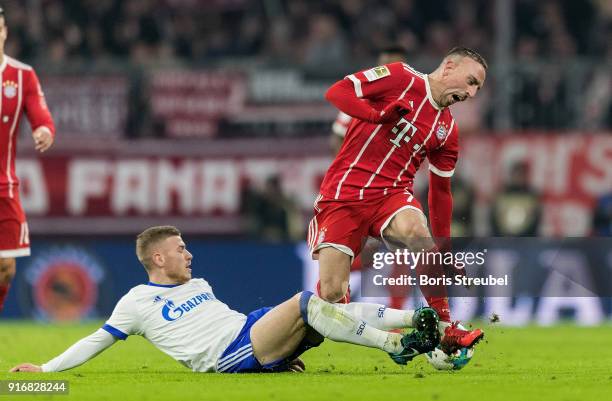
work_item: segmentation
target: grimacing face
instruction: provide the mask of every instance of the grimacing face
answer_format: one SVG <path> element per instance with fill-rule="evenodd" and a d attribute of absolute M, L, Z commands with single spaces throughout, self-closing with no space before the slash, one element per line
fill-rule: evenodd
<path fill-rule="evenodd" d="M 186 249 L 186 245 L 180 236 L 171 236 L 160 242 L 153 251 L 153 257 L 159 264 L 165 275 L 170 279 L 178 283 L 186 283 L 191 279 L 192 275 L 191 262 L 194 256 Z"/>
<path fill-rule="evenodd" d="M 475 96 L 478 91 L 484 84 L 486 76 L 486 71 L 482 65 L 470 57 L 450 56 L 444 63 L 444 67 L 442 77 L 444 88 L 440 97 L 437 101 L 443 107 L 447 107 L 453 104 Z"/>

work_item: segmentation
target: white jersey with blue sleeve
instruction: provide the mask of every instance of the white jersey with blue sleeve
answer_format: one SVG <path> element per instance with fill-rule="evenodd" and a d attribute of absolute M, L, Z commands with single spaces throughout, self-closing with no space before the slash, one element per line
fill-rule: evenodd
<path fill-rule="evenodd" d="M 198 278 L 181 285 L 163 285 L 151 283 L 134 287 L 118 302 L 111 316 L 102 328 L 116 338 L 125 339 L 130 335 L 141 335 L 162 351 L 192 370 L 202 372 L 214 371 L 216 362 L 223 352 L 236 337 L 246 321 L 246 316 L 233 310 L 214 296 L 211 286 L 203 279 Z"/>

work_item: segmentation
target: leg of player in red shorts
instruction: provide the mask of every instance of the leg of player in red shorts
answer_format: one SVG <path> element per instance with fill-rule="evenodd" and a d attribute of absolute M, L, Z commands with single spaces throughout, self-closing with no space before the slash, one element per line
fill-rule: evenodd
<path fill-rule="evenodd" d="M 320 275 L 319 282 L 320 284 L 318 290 L 320 294 L 321 298 L 329 302 L 333 302 L 348 303 L 349 299 L 346 297 L 349 287 L 351 260 L 350 256 L 332 247 L 326 247 L 319 250 L 319 271 Z"/>
<path fill-rule="evenodd" d="M 0 300 L 0 311 L 2 311 L 11 283 L 16 271 L 16 257 L 27 256 L 30 254 L 28 229 L 24 214 L 18 198 L 0 198 Z"/>
<path fill-rule="evenodd" d="M 384 241 L 393 243 L 402 244 L 411 250 L 417 252 L 423 250 L 427 252 L 437 252 L 438 250 L 427 226 L 427 219 L 423 213 L 419 202 L 409 192 L 399 192 L 386 198 L 375 214 L 371 228 L 371 234 L 378 232 Z M 438 312 L 440 319 L 440 331 L 443 336 L 441 344 L 448 350 L 471 346 L 483 337 L 482 331 L 478 329 L 470 331 L 462 330 L 455 325 L 451 323 L 450 310 L 445 286 L 421 286 L 421 291 L 429 305 Z M 444 273 L 444 266 L 433 263 L 416 265 L 417 274 L 425 274 L 431 277 L 441 277 Z"/>
<path fill-rule="evenodd" d="M 362 205 L 358 202 L 345 202 L 326 199 L 319 197 L 314 208 L 315 214 L 309 225 L 308 236 L 308 244 L 314 259 L 318 259 L 320 276 L 317 288 L 318 295 L 326 301 L 334 303 L 338 302 L 347 303 L 350 299 L 348 295 L 351 264 L 355 258 L 359 254 L 367 236 L 367 222 L 368 216 L 361 212 Z"/>
<path fill-rule="evenodd" d="M 424 250 L 433 252 L 437 251 L 435 244 L 429 233 L 424 216 L 421 212 L 413 209 L 406 209 L 398 213 L 391 221 L 385 229 L 383 234 L 387 239 L 404 244 L 405 246 L 414 251 Z M 425 286 L 421 288 L 428 304 L 438 312 L 441 321 L 446 322 L 450 322 L 450 310 L 444 287 L 436 287 Z M 442 266 L 418 264 L 416 268 L 418 274 L 427 274 L 430 276 L 442 276 L 443 272 Z"/>
<path fill-rule="evenodd" d="M 0 258 L 0 312 L 2 311 L 6 297 L 7 297 L 11 282 L 15 274 L 16 269 L 15 267 L 16 265 L 15 258 Z"/>

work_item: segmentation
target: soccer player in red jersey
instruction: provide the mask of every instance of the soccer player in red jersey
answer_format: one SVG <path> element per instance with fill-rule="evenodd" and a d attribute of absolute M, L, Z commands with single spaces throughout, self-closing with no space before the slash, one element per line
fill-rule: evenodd
<path fill-rule="evenodd" d="M 24 212 L 19 199 L 19 181 L 15 172 L 16 143 L 22 115 L 24 110 L 30 123 L 36 151 L 44 152 L 53 144 L 55 128 L 36 74 L 31 66 L 22 63 L 4 54 L 4 47 L 7 35 L 4 11 L 0 7 L 0 72 L 2 84 L 0 91 L 0 248 L 0 311 L 2 310 L 16 267 L 15 257 L 30 256 L 29 232 Z"/>
<path fill-rule="evenodd" d="M 314 208 L 315 214 L 309 226 L 308 242 L 313 256 L 320 261 L 320 295 L 329 302 L 336 302 L 344 298 L 347 292 L 351 260 L 360 253 L 363 239 L 369 235 L 377 237 L 388 243 L 398 243 L 417 251 L 423 250 L 433 252 L 438 250 L 427 226 L 427 220 L 418 201 L 413 195 L 413 182 L 415 174 L 425 158 L 429 159 L 430 181 L 428 200 L 431 230 L 435 238 L 449 238 L 452 212 L 452 200 L 450 178 L 454 172 L 459 150 L 458 129 L 448 106 L 475 96 L 485 81 L 487 64 L 483 57 L 471 49 L 459 47 L 450 50 L 436 70 L 429 74 L 422 74 L 403 62 L 391 63 L 349 75 L 336 83 L 327 92 L 325 98 L 340 110 L 353 117 L 348 129 L 345 141 L 323 180 Z M 448 299 L 439 287 L 422 289 L 427 301 L 439 314 L 443 335 L 442 344 L 449 350 L 474 345 L 483 335 L 481 330 L 461 330 L 451 322 Z M 416 267 L 418 274 L 441 275 L 442 266 L 422 265 Z"/>

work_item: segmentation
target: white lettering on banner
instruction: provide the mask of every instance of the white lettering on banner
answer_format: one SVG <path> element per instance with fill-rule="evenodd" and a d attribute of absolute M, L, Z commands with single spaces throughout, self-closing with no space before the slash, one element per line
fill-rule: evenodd
<path fill-rule="evenodd" d="M 234 213 L 238 212 L 240 204 L 240 179 L 236 162 L 229 160 L 222 161 L 209 161 L 201 163 L 202 183 L 198 199 L 199 201 L 199 208 L 202 212 L 207 213 L 218 211 L 222 211 L 226 213 Z"/>
<path fill-rule="evenodd" d="M 80 217 L 110 218 L 128 213 L 136 217 L 168 216 L 187 217 L 213 214 L 220 219 L 235 218 L 239 210 L 240 190 L 245 183 L 261 188 L 269 176 L 279 174 L 284 191 L 298 202 L 304 212 L 309 214 L 320 183 L 331 161 L 322 154 L 293 156 L 282 154 L 275 156 L 228 156 L 205 160 L 196 154 L 191 157 L 182 156 L 180 146 L 175 153 L 169 152 L 145 158 L 130 156 L 131 152 L 114 155 L 103 150 L 83 156 L 77 153 L 53 155 L 43 158 L 21 157 L 17 165 L 21 183 L 24 210 L 38 219 Z M 593 204 L 598 197 L 612 189 L 612 137 L 603 135 L 564 136 L 510 135 L 502 137 L 465 138 L 462 143 L 461 165 L 457 171 L 473 186 L 477 194 L 476 211 L 479 218 L 486 219 L 487 207 L 503 187 L 510 166 L 517 161 L 526 161 L 530 166 L 530 184 L 542 195 L 543 209 L 541 232 L 546 235 L 585 235 L 590 231 Z M 415 181 L 417 188 L 427 182 L 426 170 L 422 169 Z"/>
<path fill-rule="evenodd" d="M 115 172 L 111 196 L 111 207 L 114 213 L 124 214 L 132 210 L 141 214 L 145 214 L 151 211 L 152 179 L 152 171 L 150 163 L 145 160 L 124 160 L 116 163 Z"/>
<path fill-rule="evenodd" d="M 508 176 L 509 168 L 518 162 L 530 160 L 530 147 L 538 146 L 534 143 L 530 143 L 527 141 L 520 140 L 520 138 L 512 139 L 505 143 L 503 147 L 499 151 L 497 167 L 498 169 L 496 177 L 497 179 L 506 180 Z M 544 157 L 542 154 L 540 157 Z"/>
<path fill-rule="evenodd" d="M 45 178 L 42 169 L 41 164 L 39 160 L 27 160 L 19 160 L 16 165 L 16 173 L 20 178 L 20 186 L 21 190 L 20 195 L 22 205 L 30 214 L 44 214 L 49 212 L 49 198 Z"/>
<path fill-rule="evenodd" d="M 589 171 L 585 172 L 584 179 L 580 180 L 580 184 L 586 193 L 591 193 L 595 195 L 603 195 L 612 191 L 612 138 L 608 136 L 606 137 L 597 137 L 593 138 L 589 151 L 591 165 L 593 173 Z"/>
<path fill-rule="evenodd" d="M 73 159 L 68 162 L 68 172 L 67 205 L 68 213 L 72 215 L 81 215 L 86 213 L 87 209 L 87 203 L 90 197 L 102 197 L 107 195 L 107 179 L 112 171 L 112 166 L 111 162 L 104 160 Z"/>
<path fill-rule="evenodd" d="M 568 139 L 557 138 L 553 140 L 539 143 L 537 154 L 531 158 L 535 161 L 541 160 L 542 164 L 541 168 L 531 168 L 532 183 L 543 191 L 553 195 L 561 195 L 567 192 L 571 183 L 570 176 L 571 178 L 572 159 L 575 153 L 583 151 L 583 142 L 580 138 Z"/>
<path fill-rule="evenodd" d="M 186 160 L 177 165 L 167 160 L 160 160 L 157 167 L 157 175 L 156 179 L 157 187 L 154 195 L 156 200 L 156 211 L 160 214 L 170 214 L 172 207 L 172 195 L 175 194 L 178 201 L 178 207 L 181 213 L 186 214 L 192 214 L 196 209 L 195 196 L 196 170 L 194 163 L 190 160 Z"/>
<path fill-rule="evenodd" d="M 303 160 L 298 163 L 292 160 L 282 162 L 281 166 L 283 189 L 295 199 L 304 210 L 310 211 L 314 200 L 313 195 L 319 192 L 320 181 L 324 176 L 330 164 L 330 159 L 326 157 L 322 158 L 315 158 Z"/>

